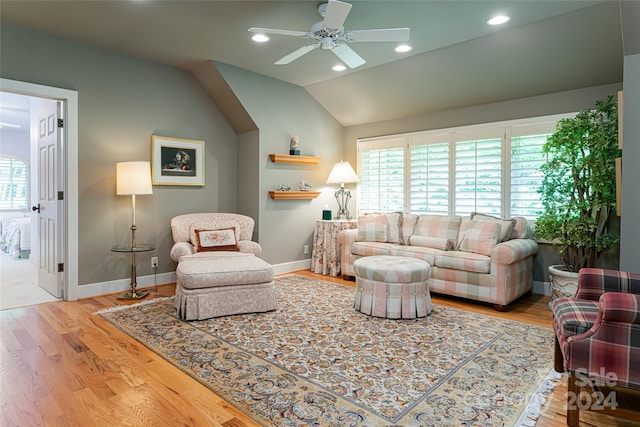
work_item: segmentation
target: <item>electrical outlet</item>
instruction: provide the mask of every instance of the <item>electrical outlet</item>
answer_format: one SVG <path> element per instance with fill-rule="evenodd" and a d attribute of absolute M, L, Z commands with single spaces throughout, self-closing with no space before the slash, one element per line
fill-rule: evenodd
<path fill-rule="evenodd" d="M 156 256 L 152 257 L 151 258 L 151 268 L 157 268 L 158 266 L 158 257 L 154 257 Z"/>
<path fill-rule="evenodd" d="M 308 245 L 304 245 L 303 252 L 305 255 L 309 254 L 309 247 Z"/>

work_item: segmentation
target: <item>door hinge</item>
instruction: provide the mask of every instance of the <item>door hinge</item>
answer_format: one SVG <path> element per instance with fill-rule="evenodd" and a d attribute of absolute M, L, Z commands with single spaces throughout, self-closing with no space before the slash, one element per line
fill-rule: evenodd
<path fill-rule="evenodd" d="M 58 191 L 57 196 L 57 200 L 60 201 L 64 200 L 64 192 L 62 191 Z"/>
<path fill-rule="evenodd" d="M 63 128 L 64 126 L 64 119 L 59 119 L 61 118 L 57 119 L 57 127 L 59 128 Z"/>
<path fill-rule="evenodd" d="M 58 263 L 57 268 L 57 272 L 64 272 L 64 263 Z"/>

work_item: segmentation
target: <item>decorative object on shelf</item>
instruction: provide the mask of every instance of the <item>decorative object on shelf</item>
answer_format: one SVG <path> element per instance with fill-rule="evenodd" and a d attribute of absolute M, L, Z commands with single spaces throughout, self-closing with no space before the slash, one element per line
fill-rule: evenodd
<path fill-rule="evenodd" d="M 154 185 L 204 186 L 204 141 L 200 140 L 195 140 L 175 138 L 152 135 L 151 141 L 152 161 L 152 177 Z"/>
<path fill-rule="evenodd" d="M 359 178 L 351 166 L 348 161 L 342 161 L 342 160 L 334 165 L 326 182 L 328 184 L 340 184 L 340 189 L 335 192 L 335 197 L 338 204 L 339 208 L 334 219 L 338 220 L 344 215 L 347 220 L 352 219 L 348 210 L 348 203 L 351 197 L 351 194 L 349 190 L 344 188 L 344 184 L 355 183 L 359 183 Z"/>
<path fill-rule="evenodd" d="M 291 138 L 290 143 L 290 150 L 289 154 L 292 155 L 300 155 L 300 150 L 298 149 L 299 143 L 299 137 L 295 136 Z"/>
<path fill-rule="evenodd" d="M 311 185 L 304 181 L 300 181 L 299 184 L 300 191 L 309 191 L 312 187 Z"/>
<path fill-rule="evenodd" d="M 284 185 L 280 185 L 277 187 L 277 191 L 290 191 L 291 189 L 292 188 L 288 185 L 286 185 L 282 184 Z"/>
<path fill-rule="evenodd" d="M 328 206 L 328 205 L 325 204 L 323 208 L 322 215 L 322 219 L 325 220 L 331 220 L 332 213 Z"/>
<path fill-rule="evenodd" d="M 116 175 L 117 195 L 131 195 L 132 199 L 132 213 L 131 238 L 130 252 L 132 257 L 131 274 L 131 290 L 117 298 L 120 299 L 139 299 L 145 297 L 149 291 L 136 291 L 136 262 L 135 255 L 137 251 L 143 251 L 137 249 L 135 233 L 137 228 L 136 225 L 136 195 L 150 195 L 153 193 L 152 189 L 150 163 L 147 161 L 133 161 L 131 162 L 120 162 L 116 163 Z M 140 247 L 147 247 L 150 245 L 141 245 Z"/>

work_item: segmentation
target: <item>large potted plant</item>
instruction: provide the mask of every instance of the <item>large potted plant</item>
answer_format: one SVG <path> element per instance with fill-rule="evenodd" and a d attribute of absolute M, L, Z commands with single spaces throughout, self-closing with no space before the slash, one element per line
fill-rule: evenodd
<path fill-rule="evenodd" d="M 610 230 L 611 220 L 616 210 L 616 184 L 615 159 L 620 156 L 618 141 L 617 103 L 613 96 L 596 102 L 595 108 L 581 111 L 573 118 L 562 119 L 557 122 L 555 131 L 547 140 L 542 149 L 549 159 L 541 168 L 543 179 L 539 190 L 543 210 L 537 220 L 535 229 L 537 238 L 545 239 L 555 244 L 560 251 L 564 265 L 550 267 L 552 290 L 552 299 L 561 296 L 572 296 L 577 285 L 577 272 L 584 267 L 594 267 L 603 252 L 619 242 L 619 235 Z M 569 278 L 569 285 L 564 284 L 552 275 L 558 270 Z"/>

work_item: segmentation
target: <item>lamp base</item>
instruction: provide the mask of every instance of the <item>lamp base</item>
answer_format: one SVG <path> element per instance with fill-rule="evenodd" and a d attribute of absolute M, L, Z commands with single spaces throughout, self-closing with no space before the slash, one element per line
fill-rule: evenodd
<path fill-rule="evenodd" d="M 340 189 L 335 192 L 335 197 L 338 204 L 338 210 L 333 220 L 340 220 L 343 215 L 345 216 L 347 220 L 351 220 L 351 216 L 347 207 L 349 201 L 351 197 L 350 191 L 342 186 Z"/>
<path fill-rule="evenodd" d="M 137 290 L 135 291 L 129 291 L 117 297 L 117 299 L 124 300 L 136 300 L 141 299 L 145 297 L 149 294 L 150 291 L 146 290 Z"/>

